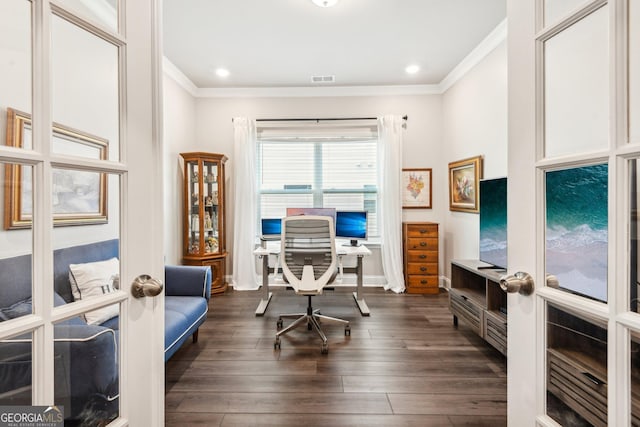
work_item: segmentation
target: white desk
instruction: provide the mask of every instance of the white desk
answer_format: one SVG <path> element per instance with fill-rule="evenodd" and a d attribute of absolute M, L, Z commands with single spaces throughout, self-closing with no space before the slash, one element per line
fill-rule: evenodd
<path fill-rule="evenodd" d="M 357 279 L 356 292 L 353 292 L 353 296 L 362 316 L 369 316 L 370 312 L 363 296 L 363 275 L 362 258 L 371 255 L 371 251 L 363 245 L 355 247 L 353 246 L 344 246 L 336 244 L 336 254 L 338 258 L 341 278 L 345 271 L 349 273 L 356 273 Z M 259 247 L 254 250 L 254 255 L 262 259 L 262 290 L 263 294 L 256 310 L 256 316 L 263 316 L 272 297 L 272 292 L 269 291 L 269 273 L 275 270 L 277 275 L 278 263 L 276 264 L 275 269 L 270 269 L 268 264 L 269 255 L 274 255 L 278 257 L 280 253 L 280 241 L 268 242 L 266 247 Z M 342 258 L 346 256 L 357 256 L 357 263 L 355 268 L 343 268 L 342 263 Z"/>

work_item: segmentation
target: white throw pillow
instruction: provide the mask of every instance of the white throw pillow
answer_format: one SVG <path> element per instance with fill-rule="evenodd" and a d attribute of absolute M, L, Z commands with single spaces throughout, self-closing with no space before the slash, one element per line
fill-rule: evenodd
<path fill-rule="evenodd" d="M 75 301 L 106 294 L 115 291 L 117 285 L 119 273 L 119 261 L 116 257 L 105 261 L 69 265 L 69 277 L 71 284 L 71 288 Z M 116 304 L 89 312 L 84 315 L 88 324 L 100 324 L 113 317 L 119 315 L 119 306 Z"/>

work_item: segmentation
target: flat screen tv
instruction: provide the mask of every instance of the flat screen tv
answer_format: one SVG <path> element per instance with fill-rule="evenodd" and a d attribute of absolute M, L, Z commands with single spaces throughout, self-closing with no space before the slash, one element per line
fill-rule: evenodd
<path fill-rule="evenodd" d="M 359 246 L 358 240 L 367 240 L 367 211 L 336 211 L 336 218 L 335 226 L 336 230 L 336 238 L 345 238 L 350 239 L 349 246 Z"/>
<path fill-rule="evenodd" d="M 479 187 L 480 238 L 479 251 L 479 260 L 489 265 L 483 267 L 507 270 L 507 177 L 500 178 L 481 180 Z"/>

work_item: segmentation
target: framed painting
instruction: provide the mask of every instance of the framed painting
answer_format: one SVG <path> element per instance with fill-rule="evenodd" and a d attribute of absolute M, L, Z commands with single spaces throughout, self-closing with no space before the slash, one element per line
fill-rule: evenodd
<path fill-rule="evenodd" d="M 482 156 L 477 156 L 471 158 L 449 163 L 449 192 L 450 210 L 455 211 L 479 213 L 479 192 L 478 190 L 479 182 L 482 177 L 483 160 Z"/>
<path fill-rule="evenodd" d="M 107 222 L 107 174 L 99 172 L 67 169 L 62 167 L 52 168 L 52 197 L 54 226 L 98 224 Z M 30 228 L 32 223 L 33 209 L 32 187 L 33 183 L 32 167 L 10 164 L 5 164 L 4 228 L 8 230 Z M 52 133 L 52 144 L 51 151 L 57 155 L 64 155 L 103 160 L 107 158 L 108 140 L 54 123 Z M 31 118 L 29 114 L 7 108 L 7 145 L 32 150 L 32 133 Z"/>
<path fill-rule="evenodd" d="M 432 208 L 432 168 L 424 168 L 422 169 L 402 169 L 402 207 L 407 209 L 416 208 Z"/>

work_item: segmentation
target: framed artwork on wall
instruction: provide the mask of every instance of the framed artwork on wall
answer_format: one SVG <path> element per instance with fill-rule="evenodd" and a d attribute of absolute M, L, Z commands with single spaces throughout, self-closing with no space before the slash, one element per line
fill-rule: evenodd
<path fill-rule="evenodd" d="M 76 170 L 61 167 L 52 169 L 52 198 L 54 226 L 98 224 L 107 223 L 107 174 L 99 172 Z M 27 228 L 31 227 L 33 211 L 32 188 L 33 183 L 32 168 L 14 164 L 5 164 L 4 228 L 8 230 Z M 107 158 L 108 140 L 61 125 L 54 123 L 52 131 L 52 151 L 57 154 L 103 160 Z M 32 150 L 31 140 L 32 135 L 31 118 L 29 114 L 7 108 L 7 145 Z"/>
<path fill-rule="evenodd" d="M 402 169 L 402 207 L 407 209 L 416 208 L 432 208 L 432 168 L 421 168 L 419 169 Z"/>
<path fill-rule="evenodd" d="M 449 202 L 451 211 L 457 211 L 475 213 L 479 213 L 479 195 L 478 186 L 483 174 L 483 159 L 481 155 L 475 157 L 469 158 L 449 163 Z"/>

